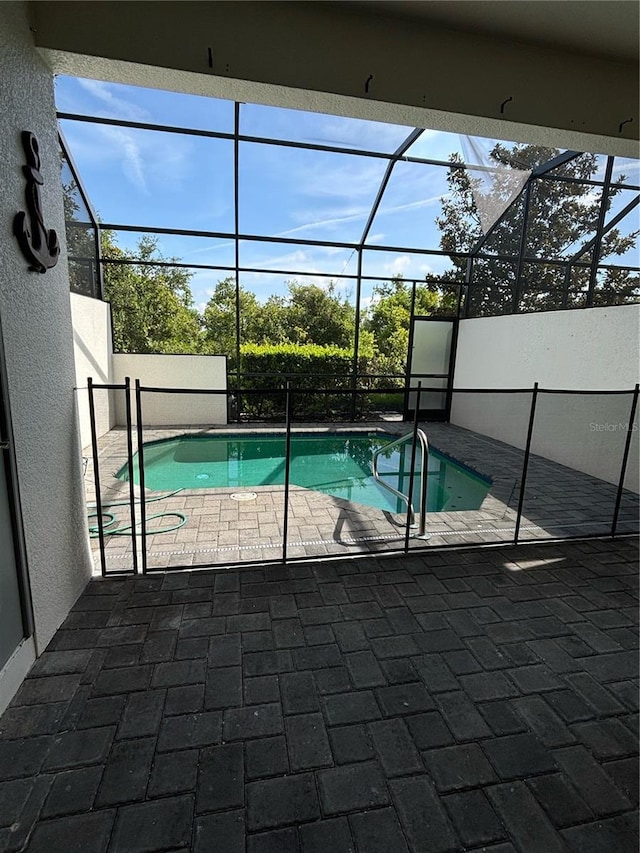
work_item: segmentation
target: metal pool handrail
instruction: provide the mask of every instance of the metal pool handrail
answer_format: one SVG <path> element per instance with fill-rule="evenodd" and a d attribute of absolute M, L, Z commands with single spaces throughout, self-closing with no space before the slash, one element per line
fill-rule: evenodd
<path fill-rule="evenodd" d="M 408 496 L 393 487 L 382 479 L 378 471 L 378 457 L 383 452 L 399 446 L 407 441 L 412 440 L 414 435 L 413 431 L 377 449 L 374 453 L 372 459 L 372 466 L 374 479 L 397 497 L 405 502 L 407 506 L 407 511 L 410 515 L 410 527 L 418 527 L 418 536 L 424 536 L 426 528 L 427 465 L 428 449 L 428 438 L 422 429 L 417 429 L 416 434 L 421 447 L 421 466 L 420 470 L 421 484 L 421 494 L 419 524 L 416 524 L 415 513 L 413 506 Z"/>

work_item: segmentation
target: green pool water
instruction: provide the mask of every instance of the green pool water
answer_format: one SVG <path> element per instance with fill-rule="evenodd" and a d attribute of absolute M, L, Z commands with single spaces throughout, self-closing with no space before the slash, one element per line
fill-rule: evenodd
<path fill-rule="evenodd" d="M 185 436 L 144 444 L 145 487 L 154 491 L 219 488 L 243 489 L 260 486 L 285 484 L 285 437 L 280 434 Z M 378 433 L 295 433 L 291 439 L 290 483 L 375 508 L 396 512 L 405 511 L 405 505 L 375 481 L 372 475 L 372 457 L 375 450 L 395 440 L 396 436 Z M 492 484 L 431 447 L 428 456 L 427 493 L 427 510 L 432 512 L 478 509 Z M 379 474 L 390 485 L 407 495 L 409 488 L 411 450 L 410 443 L 380 455 L 378 463 Z M 414 482 L 414 507 L 419 510 L 420 482 L 420 450 L 416 455 L 416 476 Z M 139 482 L 138 455 L 134 459 L 134 482 Z M 126 465 L 115 475 L 120 479 L 129 479 Z"/>

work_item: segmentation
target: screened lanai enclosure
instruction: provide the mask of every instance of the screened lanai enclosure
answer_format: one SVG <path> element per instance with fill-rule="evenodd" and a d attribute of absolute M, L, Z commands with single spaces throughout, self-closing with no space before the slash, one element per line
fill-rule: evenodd
<path fill-rule="evenodd" d="M 86 456 L 90 530 L 98 564 L 106 574 L 517 541 L 630 534 L 638 531 L 637 381 L 629 367 L 636 360 L 640 267 L 638 252 L 640 181 L 638 160 L 195 96 L 61 77 L 57 89 L 81 429 Z"/>

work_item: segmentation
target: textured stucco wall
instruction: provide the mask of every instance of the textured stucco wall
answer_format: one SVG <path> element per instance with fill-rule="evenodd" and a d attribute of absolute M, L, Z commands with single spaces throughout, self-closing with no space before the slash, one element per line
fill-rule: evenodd
<path fill-rule="evenodd" d="M 15 450 L 22 504 L 28 566 L 32 594 L 38 649 L 42 651 L 91 576 L 83 496 L 79 441 L 74 393 L 75 379 L 67 265 L 64 247 L 57 266 L 43 275 L 29 271 L 11 231 L 14 214 L 24 208 L 23 152 L 20 137 L 22 130 L 34 131 L 41 146 L 41 172 L 45 182 L 42 194 L 45 219 L 48 228 L 55 228 L 64 245 L 63 211 L 53 95 L 52 75 L 34 48 L 27 18 L 26 3 L 0 3 L 0 188 L 0 217 L 2 233 L 0 240 L 0 304 L 8 378 L 8 389 L 15 436 Z"/>
<path fill-rule="evenodd" d="M 120 385 L 128 375 L 133 388 L 136 379 L 140 379 L 141 386 L 214 390 L 226 390 L 226 358 L 222 356 L 154 354 L 113 354 L 113 382 Z M 143 393 L 142 398 L 143 422 L 145 426 L 195 426 L 227 423 L 227 408 L 226 395 L 186 395 Z M 124 425 L 126 421 L 124 393 L 117 392 L 114 399 L 117 425 Z M 132 391 L 131 399 L 132 415 L 135 421 L 135 399 Z"/>
<path fill-rule="evenodd" d="M 423 127 L 545 144 L 555 137 L 555 146 L 636 156 L 638 133 L 638 71 L 635 63 L 584 55 L 574 51 L 515 42 L 511 39 L 450 30 L 428 20 L 409 20 L 357 8 L 358 4 L 314 2 L 126 2 L 42 2 L 32 3 L 37 43 L 58 72 L 271 104 L 341 113 L 343 98 L 349 98 L 349 112 L 360 117 L 359 104 L 368 117 Z"/>
<path fill-rule="evenodd" d="M 74 293 L 70 293 L 73 333 L 77 404 L 82 448 L 89 448 L 91 444 L 91 433 L 87 386 L 87 380 L 89 376 L 98 384 L 109 384 L 111 380 L 112 339 L 111 332 L 110 303 Z M 110 430 L 115 421 L 112 411 L 111 392 L 97 389 L 94 393 L 94 401 L 97 433 L 99 437 Z"/>
<path fill-rule="evenodd" d="M 595 390 L 615 390 L 632 388 L 638 380 L 638 369 L 640 350 L 640 305 L 547 312 L 471 319 L 460 321 L 455 370 L 455 388 L 526 388 L 538 381 L 541 387 L 560 389 Z"/>
<path fill-rule="evenodd" d="M 460 323 L 455 370 L 454 387 L 459 389 L 506 388 L 531 388 L 536 380 L 541 388 L 569 390 L 630 390 L 638 380 L 640 337 L 640 305 L 470 319 Z M 610 482 L 617 483 L 624 449 L 632 400 L 632 395 L 541 395 L 538 399 L 532 445 L 533 452 Z M 531 395 L 453 395 L 451 422 L 520 447 L 525 447 Z M 638 493 L 638 430 L 636 426 L 632 439 L 625 486 Z"/>

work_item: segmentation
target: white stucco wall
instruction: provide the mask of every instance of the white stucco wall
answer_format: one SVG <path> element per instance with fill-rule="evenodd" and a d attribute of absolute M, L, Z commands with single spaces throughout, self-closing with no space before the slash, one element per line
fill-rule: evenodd
<path fill-rule="evenodd" d="M 460 324 L 455 367 L 455 388 L 488 388 L 531 387 L 536 380 L 544 388 L 590 390 L 632 389 L 638 380 L 640 304 L 615 307 L 546 312 L 462 320 Z"/>
<path fill-rule="evenodd" d="M 97 384 L 110 384 L 111 378 L 112 341 L 110 310 L 110 303 L 75 293 L 70 293 L 73 334 L 77 402 L 80 426 L 81 446 L 86 449 L 91 446 L 91 433 L 87 386 L 88 376 Z M 115 424 L 115 417 L 112 411 L 110 391 L 97 389 L 94 394 L 94 402 L 96 421 L 96 429 L 98 436 L 105 434 Z"/>
<path fill-rule="evenodd" d="M 225 356 L 145 354 L 113 354 L 113 382 L 120 385 L 128 375 L 133 386 L 137 377 L 143 386 L 155 387 L 226 390 L 226 360 Z M 145 426 L 195 426 L 227 423 L 227 408 L 226 397 L 222 395 L 197 395 L 158 394 L 146 393 L 142 400 L 143 422 Z M 116 423 L 123 426 L 126 422 L 124 394 L 116 392 L 114 396 Z M 132 394 L 132 414 L 135 420 L 135 401 Z"/>
<path fill-rule="evenodd" d="M 531 388 L 536 380 L 541 388 L 571 390 L 631 390 L 638 381 L 640 337 L 640 305 L 614 307 L 461 320 L 456 357 L 454 388 Z M 594 397 L 540 394 L 538 400 L 532 446 L 533 452 L 610 482 L 617 484 L 632 396 L 603 395 Z M 524 396 L 454 394 L 450 421 L 521 448 L 525 445 L 530 399 Z M 625 486 L 638 492 L 638 431 L 633 436 Z"/>
<path fill-rule="evenodd" d="M 38 651 L 45 647 L 90 577 L 91 567 L 87 536 L 74 388 L 75 381 L 68 273 L 64 243 L 64 227 L 52 75 L 34 48 L 27 18 L 27 3 L 0 3 L 0 169 L 2 238 L 0 242 L 0 306 L 8 379 L 8 392 L 15 436 L 15 448 Z M 47 227 L 56 229 L 63 248 L 58 265 L 43 275 L 29 271 L 11 231 L 15 212 L 24 209 L 24 154 L 21 143 L 21 131 L 31 130 L 40 144 L 43 210 Z"/>

